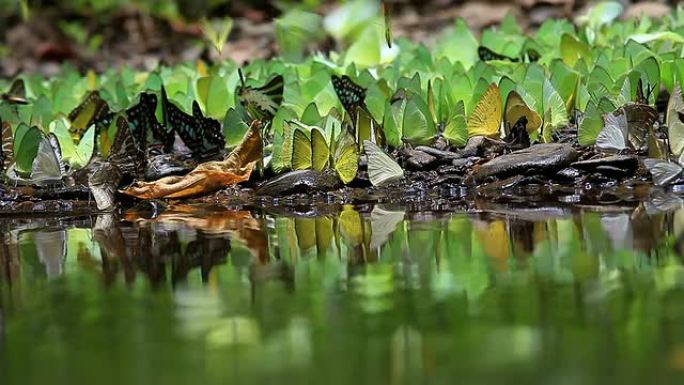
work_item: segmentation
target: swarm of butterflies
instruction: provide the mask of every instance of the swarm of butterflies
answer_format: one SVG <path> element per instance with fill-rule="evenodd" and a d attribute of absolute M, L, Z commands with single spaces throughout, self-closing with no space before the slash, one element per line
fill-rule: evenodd
<path fill-rule="evenodd" d="M 114 165 L 128 181 L 160 178 L 164 173 L 150 174 L 151 158 L 164 154 L 181 158 L 195 164 L 222 158 L 227 144 L 223 133 L 233 127 L 224 127 L 215 119 L 205 116 L 196 100 L 192 104 L 192 110 L 189 114 L 169 99 L 163 85 L 159 92 L 141 92 L 133 107 L 113 112 L 97 90 L 90 90 L 73 111 L 50 122 L 48 127 L 29 126 L 23 123 L 13 127 L 2 121 L 2 145 L 0 154 L 3 174 L 8 183 L 42 186 L 61 186 L 80 170 L 88 171 L 91 164 L 104 161 Z M 273 172 L 310 169 L 318 171 L 333 170 L 346 185 L 357 178 L 361 154 L 365 154 L 369 180 L 375 187 L 402 179 L 405 171 L 386 151 L 392 134 L 407 145 L 432 143 L 439 134 L 435 128 L 435 103 L 429 82 L 427 103 L 417 94 L 402 87 L 389 99 L 389 111 L 381 125 L 375 121 L 366 103 L 366 89 L 347 76 L 331 75 L 331 83 L 343 109 L 341 114 L 334 108 L 322 118 L 312 103 L 299 119 L 286 120 L 281 131 L 268 134 L 268 129 L 283 101 L 284 81 L 281 75 L 274 76 L 261 87 L 246 86 L 240 71 L 241 83 L 235 94 L 246 119 L 264 121 L 264 145 L 272 150 L 264 160 Z M 455 105 L 455 120 L 441 125 L 441 135 L 449 141 L 456 136 L 454 126 L 468 137 L 483 136 L 495 139 L 502 138 L 516 148 L 528 147 L 535 138 L 552 141 L 550 134 L 568 123 L 566 105 L 548 80 L 543 84 L 545 98 L 544 118 L 528 103 L 530 97 L 521 93 L 505 76 L 499 83 L 491 83 L 466 119 L 462 100 Z M 601 150 L 647 152 L 655 158 L 664 158 L 654 152 L 666 152 L 653 130 L 658 117 L 657 110 L 648 104 L 652 88 L 645 87 L 639 78 L 636 101 L 627 103 L 607 115 L 596 140 L 596 147 Z M 678 87 L 671 95 L 667 120 L 672 154 L 681 155 L 684 144 L 676 135 L 683 137 L 681 91 Z M 664 184 L 682 177 L 681 165 L 664 161 L 646 162 L 658 184 Z M 2 103 L 15 106 L 28 103 L 24 83 L 19 78 L 2 97 Z M 536 51 L 528 50 L 522 58 L 509 58 L 482 47 L 477 51 L 482 61 L 532 61 L 538 58 Z M 392 117 L 395 110 L 400 112 L 398 120 Z M 666 170 L 666 177 L 659 177 L 660 170 Z M 161 120 L 156 118 L 160 102 Z M 502 104 L 502 93 L 507 96 Z"/>
<path fill-rule="evenodd" d="M 191 115 L 170 101 L 163 86 L 160 95 L 162 118 L 159 122 L 156 116 L 158 96 L 151 92 L 141 92 L 135 105 L 123 111 L 112 111 L 97 90 L 89 91 L 78 106 L 68 114 L 52 121 L 47 129 L 22 123 L 13 128 L 8 122 L 2 122 L 2 144 L 0 157 L 4 179 L 10 184 L 48 187 L 63 186 L 73 182 L 72 176 L 94 164 L 105 161 L 115 165 L 127 181 L 145 179 L 150 157 L 156 154 L 188 154 L 194 164 L 217 159 L 224 155 L 225 141 L 222 126 L 217 120 L 204 116 L 198 103 L 193 101 Z M 296 121 L 291 121 L 287 124 L 289 140 L 282 148 L 291 148 L 286 167 L 294 170 L 311 169 L 322 171 L 331 167 L 345 184 L 357 177 L 360 147 L 352 129 L 339 127 L 326 138 L 321 129 Z M 238 99 L 247 116 L 252 120 L 271 121 L 282 101 L 284 85 L 282 76 L 277 75 L 261 87 L 241 86 L 237 90 Z M 369 160 L 370 178 L 374 184 L 380 184 L 403 177 L 403 169 L 389 156 L 372 142 L 366 141 L 365 145 Z M 357 120 L 359 111 L 365 110 L 365 89 L 357 85 L 348 77 L 332 76 L 331 81 L 342 104 L 353 122 Z M 6 93 L 2 94 L 2 102 L 11 105 L 28 104 L 23 80 L 17 79 Z M 367 118 L 368 112 L 361 112 Z"/>

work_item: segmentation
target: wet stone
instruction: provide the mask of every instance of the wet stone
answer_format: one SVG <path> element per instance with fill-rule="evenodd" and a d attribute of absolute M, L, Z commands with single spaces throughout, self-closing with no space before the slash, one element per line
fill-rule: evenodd
<path fill-rule="evenodd" d="M 331 172 L 321 172 L 313 170 L 299 170 L 286 173 L 269 180 L 257 188 L 255 192 L 260 195 L 279 196 L 288 195 L 298 193 L 306 193 L 314 191 L 328 191 L 339 187 L 342 184 L 337 175 Z"/>
<path fill-rule="evenodd" d="M 621 169 L 625 172 L 635 171 L 639 165 L 638 157 L 631 155 L 613 155 L 611 156 L 580 161 L 572 163 L 572 167 L 580 170 L 589 171 L 594 171 L 604 167 L 616 168 Z"/>
<path fill-rule="evenodd" d="M 410 170 L 416 171 L 420 171 L 424 170 L 431 169 L 437 160 L 437 158 L 433 156 L 422 151 L 412 150 L 407 151 L 406 167 Z"/>
<path fill-rule="evenodd" d="M 552 173 L 560 169 L 567 167 L 579 157 L 579 153 L 569 144 L 549 143 L 547 144 L 537 144 L 525 149 L 500 156 L 482 165 L 474 176 L 476 180 L 482 180 L 488 177 L 499 177 L 501 178 L 518 174 L 533 175 Z"/>

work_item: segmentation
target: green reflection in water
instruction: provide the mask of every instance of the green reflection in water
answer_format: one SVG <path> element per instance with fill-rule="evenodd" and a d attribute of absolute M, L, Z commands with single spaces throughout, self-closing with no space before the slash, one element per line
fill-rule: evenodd
<path fill-rule="evenodd" d="M 521 212 L 492 209 L 474 214 L 409 213 L 381 206 L 359 211 L 345 206 L 340 212 L 317 216 L 286 216 L 178 205 L 151 221 L 129 214 L 124 221 L 108 216 L 63 220 L 2 220 L 1 259 L 2 348 L 0 375 L 3 383 L 31 384 L 216 383 L 364 383 L 381 384 L 527 382 L 546 383 L 598 383 L 677 382 L 684 365 L 684 273 L 681 256 L 684 211 L 655 211 L 643 205 L 633 209 Z"/>

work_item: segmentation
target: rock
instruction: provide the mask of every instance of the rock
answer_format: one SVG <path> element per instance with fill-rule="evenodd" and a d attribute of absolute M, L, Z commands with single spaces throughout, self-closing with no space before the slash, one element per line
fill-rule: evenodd
<path fill-rule="evenodd" d="M 621 169 L 625 172 L 635 171 L 639 165 L 638 157 L 631 155 L 613 155 L 605 157 L 580 161 L 572 163 L 571 166 L 577 169 L 585 171 L 594 171 L 602 167 L 606 167 L 607 166 L 613 168 Z"/>
<path fill-rule="evenodd" d="M 323 172 L 312 170 L 299 170 L 289 172 L 278 176 L 264 183 L 257 188 L 255 192 L 257 195 L 278 196 L 290 195 L 297 193 L 305 193 L 315 191 L 328 191 L 337 188 L 341 185 L 341 181 L 335 172 L 331 171 Z"/>
<path fill-rule="evenodd" d="M 451 164 L 455 167 L 460 168 L 465 168 L 470 167 L 481 158 L 475 157 L 469 157 L 465 158 L 454 159 Z"/>
<path fill-rule="evenodd" d="M 461 155 L 455 152 L 441 150 L 439 149 L 427 146 L 419 146 L 414 149 L 420 151 L 441 159 L 456 159 L 461 158 Z"/>
<path fill-rule="evenodd" d="M 467 157 L 478 156 L 482 154 L 486 145 L 487 139 L 483 136 L 474 136 L 469 139 L 464 148 L 460 151 L 460 155 L 465 158 Z"/>
<path fill-rule="evenodd" d="M 488 177 L 494 176 L 502 178 L 518 174 L 523 174 L 530 175 L 551 173 L 568 166 L 579 157 L 579 153 L 569 144 L 550 143 L 548 144 L 537 144 L 525 149 L 500 156 L 482 165 L 474 175 L 475 181 L 480 181 Z"/>
<path fill-rule="evenodd" d="M 431 169 L 436 162 L 437 158 L 433 156 L 422 151 L 412 150 L 406 150 L 405 153 L 407 157 L 406 162 L 406 168 L 410 170 L 417 171 L 421 171 Z"/>
<path fill-rule="evenodd" d="M 576 178 L 580 177 L 581 173 L 578 169 L 572 167 L 569 167 L 562 169 L 555 174 L 558 178 L 570 181 L 574 181 Z"/>

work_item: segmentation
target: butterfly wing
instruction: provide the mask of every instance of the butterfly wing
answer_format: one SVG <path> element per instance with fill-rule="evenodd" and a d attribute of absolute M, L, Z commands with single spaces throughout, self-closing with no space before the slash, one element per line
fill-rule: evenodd
<path fill-rule="evenodd" d="M 225 146 L 225 139 L 219 122 L 212 118 L 204 117 L 198 104 L 194 101 L 193 106 L 193 115 L 198 129 L 196 131 L 199 136 L 199 141 L 200 145 L 196 148 L 191 148 L 194 157 L 199 161 L 203 161 L 214 158 L 218 155 Z"/>
<path fill-rule="evenodd" d="M 149 93 L 140 93 L 140 102 L 126 111 L 126 117 L 133 135 L 142 148 L 152 143 L 160 143 L 166 152 L 171 151 L 175 137 L 173 129 L 166 124 L 166 117 L 167 113 L 166 108 L 162 107 L 162 111 L 164 118 L 164 125 L 158 123 L 155 113 L 157 104 L 157 99 L 156 95 Z M 165 101 L 166 95 L 162 87 L 162 97 Z M 168 103 L 162 101 L 163 105 Z"/>
<path fill-rule="evenodd" d="M 284 80 L 281 75 L 277 75 L 265 85 L 259 88 L 249 87 L 240 87 L 238 91 L 240 104 L 242 104 L 251 118 L 255 120 L 272 120 L 283 100 Z"/>
<path fill-rule="evenodd" d="M 644 159 L 644 164 L 651 174 L 655 185 L 660 186 L 668 185 L 682 176 L 682 166 L 676 163 L 655 159 L 649 159 Z"/>
<path fill-rule="evenodd" d="M 114 141 L 108 157 L 108 161 L 117 166 L 122 174 L 130 176 L 134 178 L 140 178 L 144 173 L 144 151 L 138 147 L 129 129 L 129 125 L 124 116 L 120 116 L 116 118 L 116 133 Z"/>
<path fill-rule="evenodd" d="M 511 91 L 507 98 L 504 112 L 504 127 L 507 135 L 509 134 L 508 130 L 518 122 L 520 118 L 524 116 L 527 120 L 527 131 L 530 133 L 534 132 L 540 128 L 542 124 L 541 116 L 535 111 L 529 108 L 522 97 L 515 91 Z"/>
<path fill-rule="evenodd" d="M 322 132 L 318 128 L 314 128 L 311 132 L 312 163 L 312 168 L 315 170 L 322 171 L 328 166 L 330 157 L 330 151 L 328 145 Z"/>
<path fill-rule="evenodd" d="M 478 55 L 481 60 L 486 62 L 494 60 L 507 61 L 516 62 L 520 59 L 510 57 L 497 53 L 486 47 L 480 46 L 478 49 Z"/>
<path fill-rule="evenodd" d="M 363 106 L 365 101 L 366 93 L 366 89 L 356 84 L 346 75 L 340 77 L 333 75 L 331 79 L 333 86 L 338 97 L 346 111 L 352 116 L 355 116 L 355 109 Z"/>
<path fill-rule="evenodd" d="M 398 164 L 388 155 L 374 143 L 370 141 L 364 141 L 364 147 L 368 160 L 368 170 L 370 181 L 375 186 L 380 186 L 403 178 L 404 172 L 400 165 Z"/>
<path fill-rule="evenodd" d="M 335 148 L 335 169 L 343 183 L 347 184 L 354 180 L 358 171 L 358 165 L 359 157 L 357 144 L 355 142 L 353 136 L 346 130 L 341 133 Z"/>
<path fill-rule="evenodd" d="M 606 115 L 604 127 L 597 136 L 596 143 L 597 148 L 609 151 L 620 151 L 627 148 L 627 136 L 628 124 L 625 112 L 623 111 L 616 113 L 610 113 Z"/>
<path fill-rule="evenodd" d="M 57 139 L 52 133 L 43 137 L 39 145 L 37 154 L 32 163 L 31 182 L 37 185 L 54 185 L 62 183 L 62 177 L 65 173 L 64 165 L 62 161 L 61 152 L 59 149 L 59 144 Z"/>
<path fill-rule="evenodd" d="M 498 137 L 501 123 L 501 98 L 498 86 L 493 82 L 483 95 L 471 114 L 468 120 L 468 129 L 469 137 L 478 136 L 484 136 L 494 138 Z"/>
<path fill-rule="evenodd" d="M 293 139 L 293 143 L 292 166 L 293 170 L 303 170 L 312 168 L 312 146 L 311 141 L 301 129 L 297 128 L 294 132 Z"/>
<path fill-rule="evenodd" d="M 71 136 L 75 143 L 79 143 L 83 135 L 90 126 L 94 124 L 101 125 L 106 125 L 111 118 L 112 114 L 106 101 L 102 99 L 98 91 L 92 91 L 87 94 L 82 103 L 69 113 L 68 118 L 71 123 L 69 130 Z"/>
<path fill-rule="evenodd" d="M 3 172 L 7 170 L 13 160 L 14 154 L 14 140 L 12 130 L 9 122 L 1 121 L 0 119 L 0 124 L 2 132 L 1 135 L 0 160 L 0 172 Z"/>
<path fill-rule="evenodd" d="M 26 98 L 26 93 L 24 80 L 20 78 L 15 79 L 7 93 L 2 94 L 2 99 L 12 104 L 28 104 L 28 100 Z"/>

